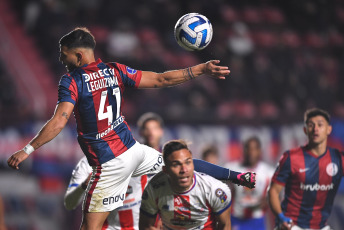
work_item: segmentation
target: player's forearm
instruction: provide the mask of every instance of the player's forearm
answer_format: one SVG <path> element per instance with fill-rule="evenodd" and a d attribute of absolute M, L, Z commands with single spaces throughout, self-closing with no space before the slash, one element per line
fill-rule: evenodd
<path fill-rule="evenodd" d="M 35 150 L 37 149 L 46 143 L 50 141 L 56 137 L 66 125 L 67 121 L 64 121 L 63 118 L 59 118 L 53 117 L 52 119 L 47 122 L 39 132 L 32 140 L 30 143 L 30 144 Z"/>
<path fill-rule="evenodd" d="M 268 198 L 270 207 L 273 213 L 276 215 L 280 214 L 282 211 L 280 203 L 279 195 L 279 191 L 277 191 L 272 185 L 268 192 Z"/>
<path fill-rule="evenodd" d="M 82 201 L 85 191 L 82 187 L 81 184 L 73 189 L 68 189 L 64 197 L 64 205 L 67 210 L 72 210 L 76 208 Z"/>
<path fill-rule="evenodd" d="M 177 85 L 196 78 L 200 76 L 205 73 L 205 64 L 200 64 L 195 66 L 186 68 L 185 69 L 168 71 L 159 74 L 159 78 L 161 82 L 160 88 L 161 87 L 167 87 Z"/>

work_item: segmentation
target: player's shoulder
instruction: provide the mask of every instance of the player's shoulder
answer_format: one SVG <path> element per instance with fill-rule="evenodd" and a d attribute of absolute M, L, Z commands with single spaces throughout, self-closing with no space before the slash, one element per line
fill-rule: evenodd
<path fill-rule="evenodd" d="M 195 170 L 194 174 L 196 179 L 196 182 L 197 184 L 207 188 L 210 189 L 215 185 L 227 186 L 226 184 L 219 180 L 213 177 L 203 173 L 197 172 Z"/>

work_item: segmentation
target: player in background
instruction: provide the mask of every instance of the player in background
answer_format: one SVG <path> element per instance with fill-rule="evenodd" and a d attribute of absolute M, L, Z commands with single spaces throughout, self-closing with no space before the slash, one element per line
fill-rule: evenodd
<path fill-rule="evenodd" d="M 230 219 L 231 193 L 227 185 L 207 175 L 195 172 L 191 153 L 186 143 L 181 140 L 174 140 L 166 143 L 163 149 L 163 154 L 165 165 L 162 172 L 156 175 L 148 184 L 142 196 L 139 225 L 141 230 L 151 230 L 156 229 L 154 225 L 157 214 L 159 213 L 163 224 L 163 229 L 222 229 L 231 230 L 231 224 Z"/>
<path fill-rule="evenodd" d="M 115 210 L 111 211 L 103 225 L 102 229 L 107 230 L 138 230 L 139 212 L 141 201 L 142 192 L 146 185 L 148 178 L 147 174 L 139 177 L 132 177 L 130 180 L 123 206 Z M 64 202 L 66 209 L 71 210 L 76 208 L 81 202 L 86 193 L 86 189 L 92 173 L 92 168 L 88 163 L 86 157 L 83 157 L 78 163 L 73 171 L 71 179 L 64 198 Z M 138 120 L 137 124 L 144 144 L 158 150 L 160 149 L 160 141 L 163 135 L 163 121 L 161 117 L 154 113 L 144 113 Z"/>
<path fill-rule="evenodd" d="M 327 220 L 330 215 L 334 199 L 344 172 L 344 157 L 343 153 L 336 149 L 327 146 L 327 140 L 332 130 L 329 113 L 323 110 L 317 108 L 313 108 L 306 111 L 304 115 L 304 131 L 309 141 L 306 145 L 287 151 L 282 155 L 273 177 L 268 194 L 271 209 L 276 216 L 277 229 L 300 229 L 329 230 L 330 228 L 327 224 Z M 279 196 L 284 187 L 285 195 L 281 204 Z"/>
<path fill-rule="evenodd" d="M 268 207 L 267 198 L 267 190 L 272 176 L 275 170 L 269 165 L 261 160 L 262 151 L 261 147 L 261 143 L 258 137 L 254 136 L 247 139 L 243 144 L 243 162 L 226 163 L 225 167 L 237 170 L 252 170 L 257 173 L 256 180 L 256 188 L 252 190 L 237 186 L 231 186 L 233 194 L 232 213 L 232 218 L 231 216 L 233 230 L 264 230 L 268 228 L 265 223 L 266 211 Z"/>
<path fill-rule="evenodd" d="M 140 136 L 143 138 L 143 144 L 144 144 L 153 148 L 159 151 L 161 151 L 161 140 L 163 136 L 164 132 L 163 128 L 164 126 L 164 122 L 163 120 L 158 114 L 150 112 L 148 112 L 142 115 L 141 115 L 137 122 L 137 126 L 139 129 Z"/>
<path fill-rule="evenodd" d="M 87 187 L 87 194 L 83 203 L 84 214 L 81 226 L 81 230 L 100 229 L 110 212 L 123 205 L 127 189 L 131 176 L 139 176 L 160 171 L 163 164 L 162 156 L 159 152 L 145 145 L 138 143 L 134 138 L 122 114 L 123 95 L 125 88 L 159 88 L 177 85 L 199 77 L 205 73 L 217 79 L 223 79 L 230 73 L 227 66 L 218 66 L 219 60 L 214 60 L 184 69 L 168 71 L 163 73 L 158 73 L 147 71 L 139 71 L 115 62 L 105 63 L 100 59 L 95 60 L 94 51 L 96 42 L 89 30 L 85 28 L 77 28 L 61 38 L 59 42 L 60 46 L 60 60 L 65 66 L 68 72 L 60 79 L 58 95 L 58 102 L 53 116 L 42 128 L 36 136 L 22 149 L 12 154 L 8 160 L 8 165 L 14 169 L 19 169 L 19 164 L 25 160 L 32 152 L 56 137 L 65 126 L 73 112 L 77 123 L 78 142 L 93 170 L 92 175 Z M 219 173 L 227 179 L 233 179 L 242 184 L 252 187 L 254 186 L 254 173 L 242 174 L 223 170 Z M 208 170 L 208 174 L 213 172 L 218 173 L 218 169 L 210 165 L 206 166 L 206 162 L 201 162 L 199 168 Z"/>
<path fill-rule="evenodd" d="M 202 155 L 202 160 L 206 161 L 210 163 L 215 164 L 217 165 L 219 162 L 219 157 L 218 148 L 217 150 L 216 146 L 208 146 L 204 148 L 201 155 Z"/>

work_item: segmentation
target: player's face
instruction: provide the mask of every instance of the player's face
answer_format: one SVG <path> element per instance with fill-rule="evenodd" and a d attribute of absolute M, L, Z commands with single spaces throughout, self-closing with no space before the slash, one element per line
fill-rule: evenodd
<path fill-rule="evenodd" d="M 60 46 L 60 59 L 59 57 L 60 62 L 64 65 L 68 72 L 70 72 L 74 70 L 77 66 L 78 56 L 77 58 L 76 52 L 72 49 L 68 49 L 68 48 L 64 46 Z"/>
<path fill-rule="evenodd" d="M 246 162 L 250 165 L 253 166 L 259 161 L 261 154 L 261 149 L 259 145 L 256 141 L 250 141 L 247 146 L 247 149 L 245 149 L 244 156 L 245 159 L 243 160 Z"/>
<path fill-rule="evenodd" d="M 330 124 L 328 123 L 324 117 L 319 115 L 314 117 L 310 118 L 305 127 L 305 132 L 308 137 L 309 143 L 312 144 L 320 144 L 324 142 L 326 143 L 328 135 L 330 135 L 332 128 Z"/>
<path fill-rule="evenodd" d="M 151 120 L 146 122 L 142 130 L 141 131 L 141 136 L 143 137 L 145 144 L 147 144 L 149 146 L 154 148 L 159 147 L 161 138 L 162 138 L 163 134 L 163 130 L 159 122 L 154 120 Z"/>
<path fill-rule="evenodd" d="M 180 149 L 182 150 L 175 151 L 168 157 L 167 162 L 165 162 L 166 166 L 164 166 L 163 171 L 169 176 L 169 180 L 172 187 L 175 191 L 179 192 L 183 192 L 187 190 L 191 187 L 193 183 L 194 167 L 192 157 L 192 155 L 190 151 L 186 149 Z"/>

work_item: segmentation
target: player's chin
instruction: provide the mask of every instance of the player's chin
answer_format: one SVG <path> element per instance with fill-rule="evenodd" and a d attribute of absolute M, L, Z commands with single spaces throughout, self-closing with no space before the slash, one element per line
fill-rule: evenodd
<path fill-rule="evenodd" d="M 178 178 L 178 184 L 180 187 L 187 188 L 191 186 L 192 182 L 192 178 L 190 177 L 180 177 L 182 178 Z"/>

